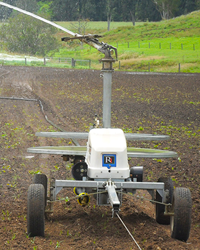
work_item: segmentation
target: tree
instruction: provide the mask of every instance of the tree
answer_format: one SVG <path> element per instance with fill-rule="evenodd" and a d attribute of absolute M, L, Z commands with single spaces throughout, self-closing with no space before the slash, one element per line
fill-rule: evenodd
<path fill-rule="evenodd" d="M 83 35 L 85 35 L 85 32 L 89 21 L 88 19 L 82 20 L 84 19 L 80 19 L 76 22 L 72 22 L 70 26 L 71 26 L 71 30 L 73 30 L 77 33 Z"/>
<path fill-rule="evenodd" d="M 158 11 L 159 11 L 162 18 L 163 19 L 168 19 L 173 17 L 174 15 L 174 14 L 178 8 L 180 3 L 180 0 L 154 0 L 155 5 L 156 4 Z"/>
<path fill-rule="evenodd" d="M 200 0 L 196 0 L 197 11 L 198 10 L 200 9 Z"/>
<path fill-rule="evenodd" d="M 16 2 L 16 6 L 22 9 L 30 12 L 35 13 L 38 11 L 38 7 L 37 2 L 36 0 L 17 0 Z"/>
<path fill-rule="evenodd" d="M 112 15 L 115 9 L 115 0 L 106 0 L 106 6 L 107 20 L 108 25 L 107 30 L 110 31 L 110 25 L 112 17 Z"/>
<path fill-rule="evenodd" d="M 122 2 L 122 9 L 123 13 L 128 13 L 130 15 L 132 23 L 133 23 L 133 26 L 135 26 L 135 18 L 136 8 L 138 0 L 121 0 Z"/>
<path fill-rule="evenodd" d="M 185 9 L 185 14 L 189 13 L 197 9 L 197 1 L 195 0 L 186 0 Z"/>
<path fill-rule="evenodd" d="M 151 0 L 142 0 L 138 1 L 136 9 L 136 16 L 137 20 L 144 21 L 159 21 L 161 20 L 161 16 L 159 12 L 156 8 L 156 7 L 155 3 Z"/>
<path fill-rule="evenodd" d="M 53 20 L 58 21 L 70 21 L 77 20 L 79 16 L 78 6 L 78 2 L 69 0 L 55 0 L 51 2 L 51 7 L 53 14 Z"/>
<path fill-rule="evenodd" d="M 14 52 L 27 54 L 34 55 L 40 55 L 44 56 L 50 51 L 57 49 L 59 45 L 58 42 L 54 36 L 56 29 L 53 27 L 43 22 L 22 14 L 20 14 L 12 18 L 9 18 L 8 23 L 1 26 L 0 31 L 1 40 L 4 42 L 7 48 L 10 52 Z"/>
<path fill-rule="evenodd" d="M 95 14 L 92 20 L 101 21 L 106 21 L 107 18 L 105 8 L 106 0 L 89 0 L 92 1 L 95 3 L 95 7 L 94 12 Z"/>
<path fill-rule="evenodd" d="M 12 9 L 2 6 L 0 6 L 0 18 L 1 20 L 5 20 L 8 19 L 13 11 Z M 16 0 L 4 0 L 5 3 L 9 4 L 14 5 L 16 4 Z"/>
<path fill-rule="evenodd" d="M 37 13 L 40 16 L 44 17 L 46 19 L 51 20 L 53 15 L 52 10 L 50 7 L 51 6 L 51 2 L 46 2 L 48 1 L 42 2 L 44 1 L 40 1 L 36 4 L 38 4 L 39 9 Z"/>

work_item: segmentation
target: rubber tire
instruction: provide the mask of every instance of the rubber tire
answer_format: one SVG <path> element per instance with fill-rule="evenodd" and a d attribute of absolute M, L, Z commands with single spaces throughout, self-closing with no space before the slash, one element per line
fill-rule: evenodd
<path fill-rule="evenodd" d="M 28 189 L 28 199 L 27 218 L 27 232 L 29 237 L 42 236 L 44 237 L 45 223 L 45 216 L 44 218 L 45 212 L 45 208 L 44 204 L 45 200 L 45 193 L 44 186 L 41 184 L 31 184 Z"/>
<path fill-rule="evenodd" d="M 169 225 L 170 223 L 170 216 L 166 216 L 164 215 L 165 209 L 165 205 L 160 204 L 156 203 L 156 222 L 163 225 Z M 169 177 L 160 177 L 158 180 L 158 182 L 164 182 L 164 190 L 169 190 L 169 197 L 166 202 L 167 203 L 172 203 L 173 197 L 173 191 L 174 189 L 172 179 Z M 162 202 L 162 198 L 158 192 L 156 190 L 156 201 L 161 202 Z"/>
<path fill-rule="evenodd" d="M 188 240 L 190 232 L 191 224 L 192 203 L 192 200 L 190 190 L 187 188 L 179 187 L 174 190 L 174 193 L 172 206 L 174 210 L 174 216 L 171 216 L 170 224 L 171 228 L 171 237 L 178 240 L 185 241 L 185 242 Z"/>
<path fill-rule="evenodd" d="M 46 175 L 44 174 L 35 174 L 33 180 L 33 184 L 42 184 L 44 186 L 45 194 L 45 207 L 47 204 L 47 184 L 48 180 Z"/>

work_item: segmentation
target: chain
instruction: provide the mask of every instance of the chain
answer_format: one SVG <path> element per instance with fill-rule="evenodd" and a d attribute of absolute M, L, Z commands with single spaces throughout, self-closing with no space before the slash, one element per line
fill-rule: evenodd
<path fill-rule="evenodd" d="M 173 204 L 169 203 L 165 203 L 150 199 L 145 198 L 138 195 L 136 196 L 134 196 L 138 199 L 149 201 L 153 203 L 155 203 L 167 206 L 171 206 Z M 129 196 L 133 198 L 133 196 L 131 194 L 120 191 L 117 191 L 117 193 L 121 193 Z"/>
<path fill-rule="evenodd" d="M 65 201 L 67 202 L 81 197 L 88 196 L 92 196 L 96 194 L 106 193 L 108 191 L 101 191 L 103 192 L 98 192 L 86 194 L 82 194 L 81 196 L 77 195 L 73 197 L 70 198 L 66 197 L 68 198 L 63 198 L 58 200 L 50 201 L 49 200 L 46 202 L 51 203 Z"/>
<path fill-rule="evenodd" d="M 150 199 L 145 198 L 138 195 L 135 197 L 138 199 L 149 201 L 153 203 L 155 203 L 167 206 L 171 206 L 173 204 L 169 203 L 168 204 L 166 203 L 165 203 L 157 201 Z M 75 196 L 70 198 L 66 198 L 65 200 L 65 198 L 53 201 L 47 201 L 51 203 L 52 202 L 58 202 L 65 201 L 67 202 L 74 199 L 80 198 L 80 196 L 78 195 Z M 83 194 L 81 195 L 82 197 L 87 196 L 92 196 L 96 194 L 106 193 L 108 191 L 101 191 L 103 192 L 99 192 L 91 193 L 83 195 Z M 133 196 L 128 193 L 123 192 L 121 191 L 117 191 L 117 193 L 121 193 L 129 196 L 133 198 Z"/>
<path fill-rule="evenodd" d="M 173 204 L 169 203 L 168 204 L 166 203 L 165 203 L 153 200 L 142 197 L 138 196 L 135 197 L 138 199 L 149 201 L 153 203 L 159 204 L 167 206 L 171 206 Z"/>

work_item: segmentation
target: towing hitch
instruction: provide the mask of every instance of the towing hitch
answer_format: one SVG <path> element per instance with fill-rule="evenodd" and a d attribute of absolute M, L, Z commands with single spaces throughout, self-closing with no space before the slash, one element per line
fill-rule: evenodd
<path fill-rule="evenodd" d="M 118 196 L 116 192 L 116 187 L 112 181 L 110 180 L 109 180 L 106 185 L 106 187 L 105 187 L 108 193 L 109 201 L 112 207 L 112 217 L 114 217 L 114 214 L 119 212 L 120 202 L 118 198 Z"/>

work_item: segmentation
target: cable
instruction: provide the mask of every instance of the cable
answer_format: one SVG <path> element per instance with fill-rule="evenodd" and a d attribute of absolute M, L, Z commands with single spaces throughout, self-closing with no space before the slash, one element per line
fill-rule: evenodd
<path fill-rule="evenodd" d="M 116 213 L 117 217 L 118 217 L 122 224 L 125 228 L 135 243 L 138 248 L 138 249 L 142 250 L 137 242 L 133 236 L 130 232 L 121 218 L 118 213 Z"/>
<path fill-rule="evenodd" d="M 34 101 L 39 103 L 40 107 L 41 110 L 43 114 L 46 121 L 56 128 L 62 132 L 67 132 L 61 128 L 48 119 L 47 114 L 46 116 L 44 110 L 41 100 L 37 99 L 22 98 L 12 97 L 0 97 L 0 99 L 16 100 L 27 101 Z M 78 142 L 76 140 L 72 139 L 71 139 L 73 143 L 77 146 L 80 146 Z"/>

